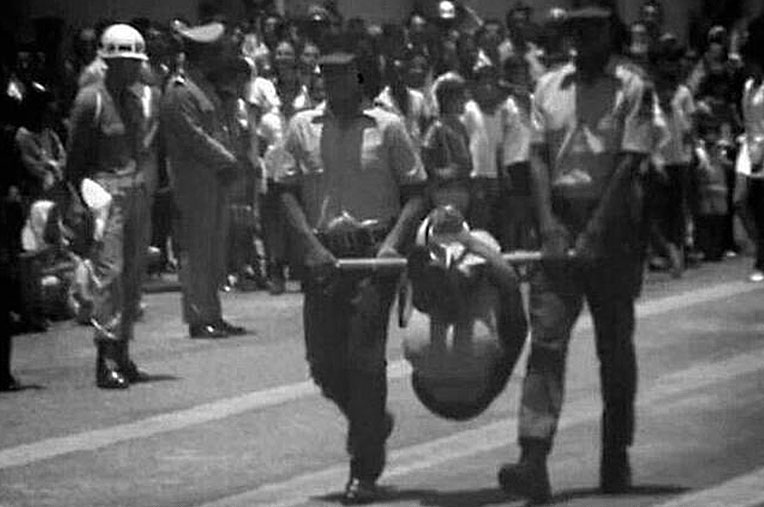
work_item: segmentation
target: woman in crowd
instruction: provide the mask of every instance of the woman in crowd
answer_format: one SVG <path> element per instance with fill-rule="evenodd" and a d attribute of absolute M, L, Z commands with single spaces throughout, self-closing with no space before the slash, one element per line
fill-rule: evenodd
<path fill-rule="evenodd" d="M 46 88 L 38 83 L 32 83 L 27 91 L 22 107 L 22 126 L 17 130 L 15 138 L 16 144 L 25 172 L 25 183 L 22 194 L 26 201 L 30 203 L 49 194 L 63 178 L 63 171 L 66 161 L 66 153 L 60 139 L 52 127 L 54 119 L 53 110 L 55 99 L 52 93 Z"/>
<path fill-rule="evenodd" d="M 431 113 L 423 93 L 408 86 L 406 80 L 410 67 L 413 55 L 407 53 L 401 58 L 392 59 L 386 68 L 387 72 L 388 84 L 375 100 L 375 104 L 399 116 L 404 122 L 408 133 L 418 153 L 421 148 L 423 134 L 431 119 Z"/>
<path fill-rule="evenodd" d="M 269 290 L 272 295 L 279 295 L 285 291 L 286 271 L 288 260 L 288 241 L 279 204 L 279 198 L 273 182 L 277 176 L 276 171 L 284 165 L 284 159 L 287 155 L 283 149 L 284 135 L 287 122 L 297 112 L 314 106 L 309 89 L 301 80 L 296 52 L 290 41 L 282 40 L 276 45 L 273 57 L 274 76 L 272 80 L 256 78 L 249 101 L 255 113 L 256 123 L 261 141 L 261 150 L 266 186 L 264 195 L 261 201 L 261 216 L 266 259 Z"/>

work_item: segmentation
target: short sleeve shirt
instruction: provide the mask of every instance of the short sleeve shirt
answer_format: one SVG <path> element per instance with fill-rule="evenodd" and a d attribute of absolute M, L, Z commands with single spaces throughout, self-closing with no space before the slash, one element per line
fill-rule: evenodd
<path fill-rule="evenodd" d="M 502 107 L 497 107 L 493 113 L 484 112 L 474 100 L 469 100 L 466 105 L 462 120 L 467 130 L 470 140 L 469 145 L 472 161 L 472 177 L 498 178 L 498 165 L 499 155 L 503 140 L 504 127 L 503 122 L 506 118 Z"/>
<path fill-rule="evenodd" d="M 671 135 L 669 142 L 663 147 L 662 154 L 666 164 L 687 164 L 691 162 L 692 158 L 692 144 L 690 141 L 690 135 L 692 131 L 692 117 L 695 112 L 695 106 L 692 94 L 688 87 L 684 85 L 680 85 L 675 92 L 670 105 L 670 109 L 665 111 Z"/>
<path fill-rule="evenodd" d="M 591 82 L 585 82 L 579 78 L 574 64 L 568 64 L 543 76 L 537 85 L 532 106 L 532 143 L 548 145 L 549 150 L 552 187 L 555 195 L 568 200 L 595 202 L 599 200 L 616 168 L 618 154 L 626 152 L 648 154 L 652 149 L 654 111 L 651 94 L 638 74 L 623 65 L 611 64 L 602 76 Z"/>
<path fill-rule="evenodd" d="M 384 222 L 397 218 L 400 212 L 400 187 L 409 184 L 422 183 L 425 179 L 425 173 L 417 158 L 403 122 L 395 115 L 378 108 L 368 108 L 347 124 L 341 123 L 326 109 L 318 108 L 297 113 L 290 122 L 284 146 L 296 163 L 291 167 L 279 172 L 276 180 L 283 184 L 299 187 L 307 220 L 314 229 L 322 230 L 334 219 L 345 213 L 360 221 L 373 220 Z"/>
<path fill-rule="evenodd" d="M 502 108 L 505 118 L 503 122 L 504 128 L 502 146 L 502 165 L 508 166 L 529 161 L 530 145 L 532 130 L 530 116 L 526 108 L 522 108 L 514 97 L 509 97 L 506 101 Z"/>

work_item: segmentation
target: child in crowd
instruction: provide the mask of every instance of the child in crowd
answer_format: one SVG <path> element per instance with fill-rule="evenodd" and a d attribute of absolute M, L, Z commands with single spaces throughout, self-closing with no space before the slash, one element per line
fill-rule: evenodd
<path fill-rule="evenodd" d="M 684 253 L 687 246 L 686 235 L 689 217 L 687 202 L 689 167 L 692 160 L 693 132 L 693 118 L 696 108 L 692 94 L 688 87 L 681 82 L 680 63 L 684 50 L 666 38 L 664 44 L 655 61 L 655 79 L 656 91 L 661 109 L 665 117 L 670 136 L 660 151 L 659 155 L 662 163 L 664 180 L 661 186 L 661 205 L 654 215 L 655 220 L 654 224 L 663 240 L 673 276 L 680 276 L 683 268 Z"/>
<path fill-rule="evenodd" d="M 473 100 L 467 101 L 463 118 L 464 123 L 468 133 L 472 164 L 472 194 L 469 221 L 472 227 L 487 231 L 495 237 L 499 236 L 501 217 L 499 189 L 499 162 L 504 130 L 502 122 L 507 117 L 502 108 L 503 92 L 499 86 L 499 71 L 492 62 L 486 58 L 480 58 L 473 71 Z"/>
<path fill-rule="evenodd" d="M 468 213 L 470 202 L 470 177 L 472 170 L 472 160 L 469 146 L 470 142 L 469 135 L 461 119 L 464 112 L 466 99 L 466 81 L 456 73 L 446 73 L 435 81 L 434 92 L 437 102 L 439 114 L 427 131 L 422 142 L 422 160 L 429 179 L 431 197 L 433 206 L 442 206 L 451 205 L 464 215 Z"/>
<path fill-rule="evenodd" d="M 507 81 L 504 85 L 509 94 L 502 108 L 505 117 L 502 122 L 504 127 L 501 160 L 501 177 L 502 185 L 500 198 L 503 208 L 502 214 L 504 218 L 501 232 L 499 236 L 503 250 L 528 250 L 534 248 L 533 234 L 535 218 L 530 181 L 531 100 L 532 96 L 529 70 L 527 61 L 520 56 L 511 56 L 504 61 L 504 74 Z"/>
<path fill-rule="evenodd" d="M 697 116 L 698 140 L 695 149 L 694 180 L 695 190 L 695 243 L 706 261 L 719 262 L 724 256 L 724 244 L 725 220 L 728 213 L 728 196 L 729 190 L 726 180 L 726 173 L 732 163 L 722 138 L 722 123 L 710 113 L 700 112 Z"/>

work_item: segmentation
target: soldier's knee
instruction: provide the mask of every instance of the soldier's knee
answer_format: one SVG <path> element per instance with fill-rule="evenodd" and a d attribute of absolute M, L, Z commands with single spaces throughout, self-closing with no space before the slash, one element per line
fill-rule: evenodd
<path fill-rule="evenodd" d="M 346 375 L 345 370 L 325 364 L 319 363 L 314 363 L 310 365 L 310 373 L 314 383 L 318 386 L 325 397 L 339 403 L 343 403 L 347 396 Z"/>
<path fill-rule="evenodd" d="M 547 347 L 537 344 L 532 344 L 531 351 L 528 361 L 528 372 L 548 372 L 557 374 L 561 374 L 565 366 L 566 353 L 565 349 Z"/>

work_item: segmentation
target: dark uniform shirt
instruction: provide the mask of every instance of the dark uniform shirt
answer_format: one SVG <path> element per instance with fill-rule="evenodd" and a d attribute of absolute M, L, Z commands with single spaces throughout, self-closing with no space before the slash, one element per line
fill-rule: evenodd
<path fill-rule="evenodd" d="M 71 115 L 71 128 L 68 152 L 67 173 L 70 180 L 77 182 L 86 177 L 91 177 L 101 173 L 109 173 L 123 175 L 135 173 L 138 169 L 138 160 L 144 140 L 142 133 L 145 129 L 141 99 L 132 88 L 125 90 L 121 97 L 113 97 L 103 82 L 98 82 L 81 89 L 77 96 Z"/>

